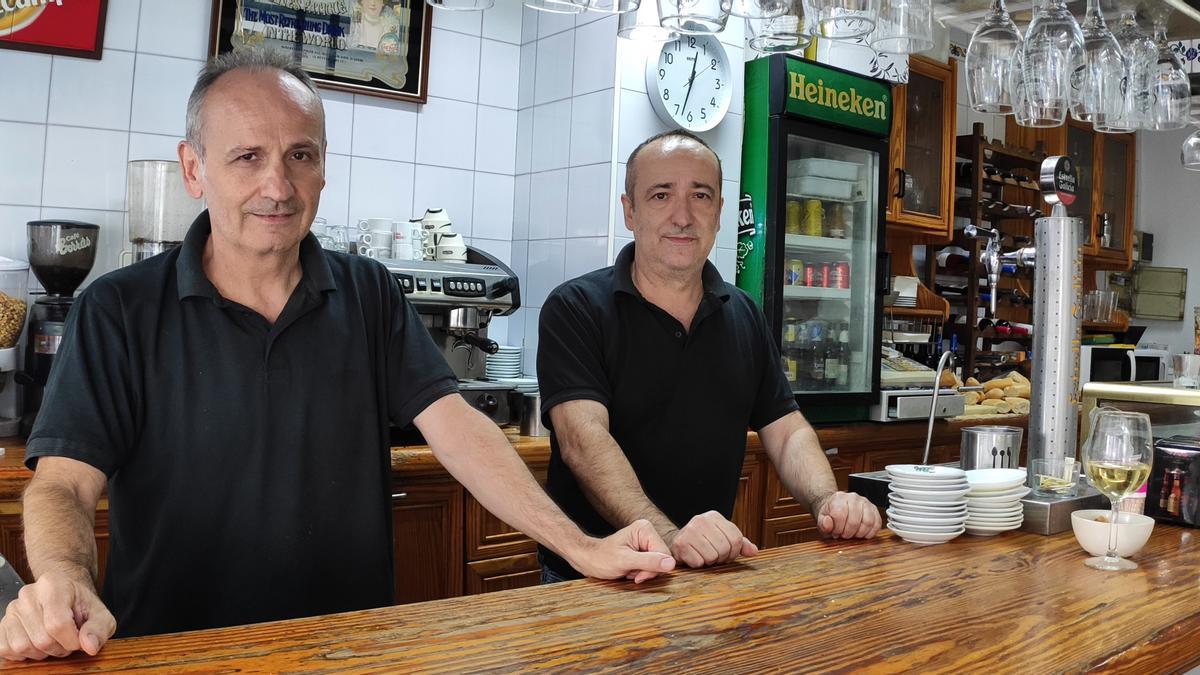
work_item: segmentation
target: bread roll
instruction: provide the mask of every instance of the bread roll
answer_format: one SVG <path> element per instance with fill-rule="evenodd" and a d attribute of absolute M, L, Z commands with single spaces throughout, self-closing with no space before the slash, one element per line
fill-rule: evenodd
<path fill-rule="evenodd" d="M 993 379 L 982 384 L 985 390 L 989 391 L 997 388 L 1002 390 L 1014 384 L 1013 380 L 1009 379 Z"/>
<path fill-rule="evenodd" d="M 1031 386 L 1024 384 L 1015 384 L 1004 389 L 1004 394 L 1006 398 L 1011 397 L 1029 398 L 1031 394 Z"/>
<path fill-rule="evenodd" d="M 980 381 L 974 377 L 968 377 L 966 381 L 966 386 L 981 386 Z"/>
<path fill-rule="evenodd" d="M 995 408 L 1001 413 L 1007 413 L 1012 412 L 1012 405 L 1008 402 L 1002 399 L 987 399 L 981 402 L 981 405 Z"/>
<path fill-rule="evenodd" d="M 976 405 L 981 399 L 983 395 L 979 392 L 973 392 L 965 392 L 963 393 L 965 405 Z"/>
<path fill-rule="evenodd" d="M 989 390 L 985 393 L 983 398 L 986 400 L 1002 400 L 1004 397 L 1004 393 L 1002 388 L 994 388 Z"/>
<path fill-rule="evenodd" d="M 1030 386 L 1031 384 L 1030 380 L 1024 376 L 1018 371 L 1014 371 L 1008 375 L 1008 378 L 1013 380 L 1014 383 L 1023 385 Z"/>
<path fill-rule="evenodd" d="M 958 387 L 954 373 L 948 370 L 943 370 L 939 382 L 940 386 L 944 388 Z"/>
<path fill-rule="evenodd" d="M 1003 399 L 1011 405 L 1011 410 L 1013 413 L 1024 414 L 1029 414 L 1031 405 L 1030 401 L 1024 398 L 1016 397 L 1007 397 Z"/>
<path fill-rule="evenodd" d="M 964 416 L 969 416 L 990 415 L 999 414 L 999 410 L 995 407 L 983 405 L 966 405 L 964 411 Z"/>

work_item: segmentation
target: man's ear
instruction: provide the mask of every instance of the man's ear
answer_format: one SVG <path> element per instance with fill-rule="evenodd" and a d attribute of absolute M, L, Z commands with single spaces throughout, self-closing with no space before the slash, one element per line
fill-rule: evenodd
<path fill-rule="evenodd" d="M 621 201 L 623 210 L 624 222 L 627 229 L 632 232 L 634 230 L 633 219 L 633 213 L 634 207 L 632 198 L 626 194 L 622 194 Z"/>
<path fill-rule="evenodd" d="M 199 199 L 203 197 L 203 189 L 201 183 L 201 176 L 203 172 L 202 158 L 197 153 L 195 148 L 187 141 L 180 141 L 177 149 L 180 161 L 185 189 L 192 198 Z"/>

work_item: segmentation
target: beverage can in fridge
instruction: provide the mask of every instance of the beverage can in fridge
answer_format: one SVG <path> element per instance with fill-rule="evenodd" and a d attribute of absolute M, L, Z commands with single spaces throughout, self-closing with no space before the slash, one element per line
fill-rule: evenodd
<path fill-rule="evenodd" d="M 784 281 L 785 285 L 802 285 L 805 266 L 802 259 L 798 258 L 792 258 L 787 261 L 784 273 Z"/>
<path fill-rule="evenodd" d="M 820 264 L 817 286 L 824 288 L 830 288 L 830 278 L 831 268 L 830 263 L 826 262 Z"/>
<path fill-rule="evenodd" d="M 830 286 L 841 289 L 848 289 L 850 286 L 850 276 L 849 265 L 847 261 L 839 261 L 834 266 L 832 274 L 833 278 Z"/>
<path fill-rule="evenodd" d="M 814 278 L 815 274 L 814 265 L 808 265 L 804 271 L 804 286 L 813 287 L 815 284 L 816 279 Z"/>

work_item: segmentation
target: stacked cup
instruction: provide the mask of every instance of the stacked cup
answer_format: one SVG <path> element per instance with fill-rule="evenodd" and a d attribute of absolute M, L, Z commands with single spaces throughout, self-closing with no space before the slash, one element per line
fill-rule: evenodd
<path fill-rule="evenodd" d="M 357 241 L 359 254 L 372 258 L 391 258 L 395 226 L 393 220 L 386 218 L 366 218 L 358 221 L 358 234 Z"/>
<path fill-rule="evenodd" d="M 923 465 L 888 465 L 886 470 L 890 479 L 889 490 L 888 528 L 899 537 L 912 543 L 927 545 L 947 542 L 964 533 L 964 522 L 968 516 L 965 497 L 969 489 L 964 470 L 952 467 Z"/>
<path fill-rule="evenodd" d="M 1025 485 L 1027 477 L 1025 470 L 1005 468 L 974 469 L 966 472 L 966 479 L 970 486 L 966 499 L 968 514 L 965 524 L 967 533 L 978 536 L 991 536 L 1021 527 L 1023 520 L 1023 505 L 1021 500 L 1031 489 Z"/>

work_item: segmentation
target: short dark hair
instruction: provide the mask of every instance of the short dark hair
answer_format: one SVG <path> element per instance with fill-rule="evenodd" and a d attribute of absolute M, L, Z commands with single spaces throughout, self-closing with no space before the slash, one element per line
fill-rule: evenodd
<path fill-rule="evenodd" d="M 703 139 L 694 133 L 683 129 L 673 129 L 653 135 L 641 143 L 630 153 L 626 163 L 625 193 L 633 203 L 634 199 L 634 190 L 636 182 L 636 171 L 635 160 L 642 150 L 651 144 L 667 138 L 682 138 L 694 141 L 709 151 L 717 161 L 718 171 L 718 183 L 717 188 L 719 193 L 723 174 L 723 170 L 720 158 L 713 148 Z"/>
<path fill-rule="evenodd" d="M 319 104 L 321 100 L 315 83 L 297 62 L 290 57 L 274 52 L 257 49 L 242 49 L 224 53 L 211 59 L 198 74 L 196 82 L 188 100 L 186 112 L 186 139 L 203 157 L 203 122 L 201 117 L 203 105 L 208 92 L 221 76 L 234 70 L 245 69 L 254 71 L 275 70 L 284 72 L 296 79 L 317 97 Z"/>

